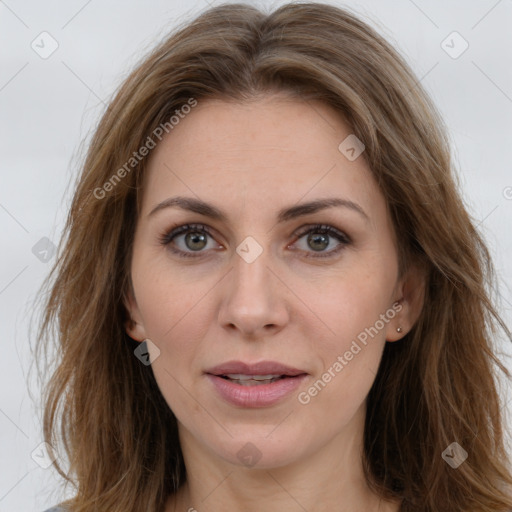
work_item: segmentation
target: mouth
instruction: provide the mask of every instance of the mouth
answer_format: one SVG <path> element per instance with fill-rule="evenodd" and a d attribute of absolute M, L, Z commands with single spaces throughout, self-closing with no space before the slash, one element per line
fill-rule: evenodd
<path fill-rule="evenodd" d="M 240 361 L 228 361 L 205 371 L 205 373 L 234 381 L 243 385 L 257 385 L 261 383 L 269 383 L 279 379 L 294 377 L 308 373 L 304 370 L 294 368 L 275 361 L 263 361 L 256 363 L 247 363 Z"/>
<path fill-rule="evenodd" d="M 267 361 L 251 364 L 238 361 L 230 361 L 210 369 L 205 372 L 217 393 L 221 397 L 232 405 L 246 408 L 270 406 L 280 401 L 291 394 L 304 380 L 309 375 L 306 371 L 290 367 L 277 362 Z"/>

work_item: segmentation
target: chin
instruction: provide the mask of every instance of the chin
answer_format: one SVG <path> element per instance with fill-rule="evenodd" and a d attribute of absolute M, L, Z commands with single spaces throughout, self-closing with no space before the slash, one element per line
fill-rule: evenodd
<path fill-rule="evenodd" d="M 271 469 L 286 466 L 293 463 L 306 454 L 309 440 L 284 428 L 279 434 L 271 431 L 277 427 L 264 426 L 264 427 L 249 429 L 253 434 L 247 432 L 234 434 L 232 438 L 225 434 L 222 440 L 218 439 L 212 440 L 208 443 L 209 447 L 215 454 L 233 465 L 250 469 Z"/>

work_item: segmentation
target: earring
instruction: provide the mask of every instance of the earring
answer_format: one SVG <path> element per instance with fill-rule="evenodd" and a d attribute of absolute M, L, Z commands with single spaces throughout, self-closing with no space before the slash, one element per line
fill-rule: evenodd
<path fill-rule="evenodd" d="M 402 332 L 402 328 L 400 327 L 399 326 L 396 330 L 398 331 L 396 332 L 400 332 L 398 333 Z"/>

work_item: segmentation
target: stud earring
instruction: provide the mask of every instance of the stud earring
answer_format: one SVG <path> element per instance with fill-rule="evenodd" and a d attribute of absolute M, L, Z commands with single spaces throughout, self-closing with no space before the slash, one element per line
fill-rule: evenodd
<path fill-rule="evenodd" d="M 402 328 L 400 327 L 399 326 L 396 330 L 398 331 L 396 332 L 400 332 L 398 333 L 402 332 Z"/>

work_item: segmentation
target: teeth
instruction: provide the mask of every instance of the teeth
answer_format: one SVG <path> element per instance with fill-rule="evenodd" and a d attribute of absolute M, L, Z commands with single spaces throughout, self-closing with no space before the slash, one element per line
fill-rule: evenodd
<path fill-rule="evenodd" d="M 244 381 L 249 380 L 255 380 L 260 381 L 278 378 L 282 376 L 280 374 L 260 375 L 254 375 L 234 374 L 226 374 L 225 376 L 231 379 L 236 380 L 240 380 Z"/>
<path fill-rule="evenodd" d="M 240 385 L 247 386 L 253 386 L 263 384 L 268 384 L 280 379 L 282 376 L 277 374 L 275 375 L 254 375 L 232 374 L 227 374 L 222 377 L 226 377 Z"/>

